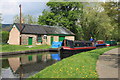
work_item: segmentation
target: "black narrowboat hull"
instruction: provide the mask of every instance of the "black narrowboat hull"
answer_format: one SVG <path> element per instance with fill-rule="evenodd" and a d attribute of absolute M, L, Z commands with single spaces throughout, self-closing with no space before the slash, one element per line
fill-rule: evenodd
<path fill-rule="evenodd" d="M 82 48 L 78 49 L 80 48 L 76 49 L 75 48 L 73 49 L 74 48 L 67 49 L 61 48 L 60 51 L 60 56 L 61 58 L 65 58 L 73 55 L 81 52 L 89 51 L 97 48 L 95 47 L 90 47 L 92 48 L 88 47 L 85 47 L 87 48 Z"/>
<path fill-rule="evenodd" d="M 99 48 L 106 47 L 106 44 L 96 44 L 96 47 L 101 47 Z"/>

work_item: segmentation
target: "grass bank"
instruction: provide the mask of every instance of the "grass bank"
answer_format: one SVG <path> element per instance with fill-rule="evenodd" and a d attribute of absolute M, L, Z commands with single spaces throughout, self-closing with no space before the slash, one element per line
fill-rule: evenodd
<path fill-rule="evenodd" d="M 103 48 L 90 51 L 86 52 L 83 52 L 72 56 L 62 60 L 48 67 L 36 74 L 30 77 L 29 79 L 32 78 L 98 78 L 98 76 L 96 70 L 96 63 L 98 59 L 99 55 L 103 54 L 105 52 L 114 48 L 117 48 L 115 47 L 105 47 L 107 48 Z"/>
<path fill-rule="evenodd" d="M 29 50 L 42 49 L 46 49 L 51 47 L 47 45 L 41 45 L 37 46 L 39 45 L 35 46 L 31 47 L 32 48 L 26 47 L 29 45 L 0 45 L 1 48 L 2 46 L 2 49 L 0 49 L 0 52 L 8 52 L 21 51 Z"/>

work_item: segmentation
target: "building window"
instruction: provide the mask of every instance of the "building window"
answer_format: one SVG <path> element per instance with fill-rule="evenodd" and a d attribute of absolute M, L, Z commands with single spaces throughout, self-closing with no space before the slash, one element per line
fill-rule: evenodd
<path fill-rule="evenodd" d="M 41 35 L 38 35 L 37 42 L 42 42 L 42 39 Z"/>
<path fill-rule="evenodd" d="M 47 39 L 47 35 L 44 35 L 43 38 L 46 39 Z"/>

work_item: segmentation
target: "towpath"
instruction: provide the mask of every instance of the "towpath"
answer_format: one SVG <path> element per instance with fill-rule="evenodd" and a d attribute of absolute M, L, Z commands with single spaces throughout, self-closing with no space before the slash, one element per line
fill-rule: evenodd
<path fill-rule="evenodd" d="M 100 79 L 103 80 L 120 80 L 120 65 L 118 65 L 120 62 L 120 48 L 117 48 L 113 49 L 104 53 L 103 55 L 100 55 L 98 60 L 97 63 L 96 69 L 98 73 Z"/>

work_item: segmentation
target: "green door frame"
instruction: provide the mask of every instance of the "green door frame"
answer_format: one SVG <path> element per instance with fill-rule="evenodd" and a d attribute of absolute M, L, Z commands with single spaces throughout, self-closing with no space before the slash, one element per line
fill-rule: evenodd
<path fill-rule="evenodd" d="M 54 37 L 51 36 L 51 46 L 53 41 L 54 41 Z"/>
<path fill-rule="evenodd" d="M 32 45 L 32 41 L 33 37 L 28 37 L 28 45 Z"/>
<path fill-rule="evenodd" d="M 59 41 L 63 41 L 65 38 L 65 36 L 59 36 Z"/>

